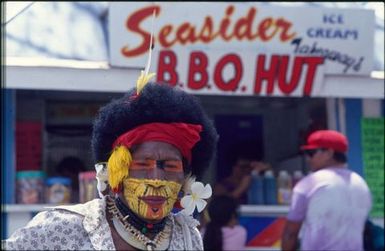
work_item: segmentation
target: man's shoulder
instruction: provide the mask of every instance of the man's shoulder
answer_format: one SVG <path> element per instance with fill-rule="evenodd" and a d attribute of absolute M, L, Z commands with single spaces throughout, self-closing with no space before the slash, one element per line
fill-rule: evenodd
<path fill-rule="evenodd" d="M 48 207 L 47 210 L 40 212 L 27 224 L 26 228 L 33 230 L 56 230 L 57 226 L 64 226 L 68 225 L 77 226 L 81 227 L 85 215 L 78 210 L 72 211 L 74 210 L 67 210 L 63 208 L 59 207 Z M 81 229 L 75 226 L 74 230 L 81 230 Z"/>
<path fill-rule="evenodd" d="M 68 205 L 64 205 L 49 207 L 46 208 L 46 210 L 39 213 L 30 221 L 26 227 L 30 229 L 38 229 L 36 230 L 44 229 L 49 230 L 47 229 L 56 230 L 61 226 L 70 226 L 74 231 L 83 232 L 84 228 L 84 223 L 89 221 L 98 216 L 94 214 L 101 202 L 97 200 L 93 200 L 83 204 Z M 87 221 L 84 220 L 87 219 Z"/>
<path fill-rule="evenodd" d="M 24 227 L 17 230 L 6 240 L 1 244 L 8 250 L 41 250 L 66 249 L 71 249 L 73 248 L 79 250 L 83 243 L 84 245 L 88 244 L 87 239 L 87 233 L 83 226 L 84 216 L 77 213 L 61 209 L 49 209 L 39 213 Z"/>
<path fill-rule="evenodd" d="M 186 215 L 180 212 L 177 213 L 171 215 L 174 225 L 173 229 L 172 240 L 170 246 L 170 250 L 203 250 L 203 246 L 202 239 L 201 235 L 197 227 L 200 223 L 190 215 Z"/>
<path fill-rule="evenodd" d="M 314 172 L 308 174 L 304 177 L 297 183 L 293 189 L 293 193 L 305 194 L 309 195 L 319 188 L 324 186 L 328 184 L 331 179 L 327 176 L 330 174 L 325 174 L 322 169 L 318 171 Z"/>
<path fill-rule="evenodd" d="M 336 170 L 332 168 L 324 168 L 310 173 L 303 178 L 301 179 L 299 183 L 309 183 L 313 184 L 324 181 L 325 180 L 330 180 L 331 177 L 336 177 L 337 175 Z"/>
<path fill-rule="evenodd" d="M 174 222 L 181 226 L 185 225 L 191 228 L 198 228 L 196 227 L 200 224 L 198 220 L 194 219 L 191 215 L 186 215 L 180 212 L 179 212 L 175 214 L 172 214 L 172 216 L 174 220 Z"/>
<path fill-rule="evenodd" d="M 314 180 L 314 173 L 310 173 L 308 174 L 300 180 L 299 180 L 295 186 L 295 188 L 299 188 L 308 187 L 310 185 L 314 185 L 313 178 Z"/>
<path fill-rule="evenodd" d="M 50 211 L 66 211 L 71 213 L 75 213 L 79 215 L 85 216 L 90 210 L 90 209 L 101 208 L 103 207 L 103 199 L 95 199 L 87 202 L 71 205 L 63 205 L 48 207 L 46 208 Z"/>

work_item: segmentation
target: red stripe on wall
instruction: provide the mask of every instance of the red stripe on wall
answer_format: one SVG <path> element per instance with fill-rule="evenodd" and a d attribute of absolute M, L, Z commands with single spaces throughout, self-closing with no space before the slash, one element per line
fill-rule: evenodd
<path fill-rule="evenodd" d="M 286 220 L 287 219 L 283 217 L 279 217 L 272 223 L 263 230 L 250 241 L 247 244 L 247 246 L 263 246 L 270 247 L 274 245 L 278 240 L 280 240 L 281 236 Z"/>

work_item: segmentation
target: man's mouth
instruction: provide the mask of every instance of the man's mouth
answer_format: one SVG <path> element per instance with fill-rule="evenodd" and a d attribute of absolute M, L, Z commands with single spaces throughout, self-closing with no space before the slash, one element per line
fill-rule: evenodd
<path fill-rule="evenodd" d="M 162 196 L 143 196 L 139 198 L 139 199 L 143 200 L 146 204 L 153 205 L 162 205 L 166 200 L 166 198 Z"/>

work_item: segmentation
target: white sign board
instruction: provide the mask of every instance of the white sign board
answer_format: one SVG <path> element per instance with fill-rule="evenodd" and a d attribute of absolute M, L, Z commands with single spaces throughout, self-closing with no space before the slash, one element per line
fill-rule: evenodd
<path fill-rule="evenodd" d="M 323 78 L 324 74 L 352 75 L 369 75 L 372 69 L 374 37 L 374 12 L 369 10 L 320 8 L 316 7 L 280 7 L 249 2 L 236 3 L 232 2 L 110 2 L 109 17 L 110 64 L 114 66 L 143 68 L 147 61 L 152 19 L 154 11 L 156 16 L 154 23 L 154 46 L 151 70 L 157 73 L 157 80 L 180 86 L 189 92 L 202 94 L 241 95 L 312 96 L 322 89 Z"/>

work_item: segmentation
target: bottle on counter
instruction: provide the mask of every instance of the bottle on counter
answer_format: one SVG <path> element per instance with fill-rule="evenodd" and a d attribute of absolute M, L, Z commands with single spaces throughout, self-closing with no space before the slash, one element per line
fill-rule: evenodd
<path fill-rule="evenodd" d="M 16 174 L 16 202 L 20 204 L 39 204 L 44 203 L 44 184 L 45 172 L 41 171 L 18 171 Z"/>
<path fill-rule="evenodd" d="M 293 177 L 293 182 L 292 186 L 294 189 L 294 187 L 304 176 L 302 172 L 303 171 L 297 170 L 295 172 L 294 170 Z"/>
<path fill-rule="evenodd" d="M 276 205 L 277 203 L 277 190 L 276 179 L 272 170 L 266 170 L 263 179 L 263 185 L 264 201 L 266 205 Z"/>
<path fill-rule="evenodd" d="M 80 172 L 79 175 L 79 199 L 80 203 L 83 203 L 94 199 L 99 197 L 98 194 L 97 185 L 96 172 L 94 171 L 89 171 L 85 172 Z"/>
<path fill-rule="evenodd" d="M 263 177 L 260 175 L 259 174 L 257 170 L 253 170 L 251 174 L 252 176 L 252 178 L 250 186 L 248 193 L 248 204 L 259 205 L 263 205 L 264 203 L 263 184 Z"/>
<path fill-rule="evenodd" d="M 71 182 L 72 182 L 70 178 L 57 176 L 58 177 L 51 177 L 46 180 L 46 202 L 49 204 L 67 204 L 71 202 Z"/>
<path fill-rule="evenodd" d="M 289 173 L 285 170 L 281 170 L 279 173 L 277 181 L 278 193 L 278 204 L 285 205 L 291 204 L 290 203 L 291 199 L 292 185 L 292 179 Z"/>

